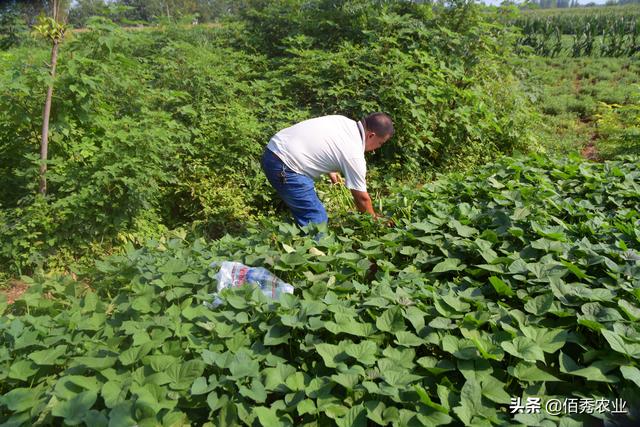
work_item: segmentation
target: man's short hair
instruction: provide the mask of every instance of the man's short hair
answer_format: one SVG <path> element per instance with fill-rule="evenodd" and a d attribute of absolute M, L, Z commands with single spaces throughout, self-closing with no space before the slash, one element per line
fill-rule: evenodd
<path fill-rule="evenodd" d="M 394 129 L 392 119 L 388 114 L 380 112 L 376 112 L 368 115 L 362 119 L 363 125 L 366 130 L 373 132 L 377 135 L 382 137 L 387 136 L 391 137 L 394 133 Z"/>

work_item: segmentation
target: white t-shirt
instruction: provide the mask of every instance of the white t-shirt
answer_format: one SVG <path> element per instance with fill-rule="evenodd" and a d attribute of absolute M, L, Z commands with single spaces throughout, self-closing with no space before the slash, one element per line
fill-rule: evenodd
<path fill-rule="evenodd" d="M 283 163 L 295 172 L 317 180 L 321 175 L 333 172 L 340 172 L 344 175 L 346 188 L 366 192 L 366 163 L 364 155 L 364 130 L 361 123 L 339 115 L 329 115 L 304 121 L 282 130 L 272 137 L 267 147 L 281 159 Z"/>

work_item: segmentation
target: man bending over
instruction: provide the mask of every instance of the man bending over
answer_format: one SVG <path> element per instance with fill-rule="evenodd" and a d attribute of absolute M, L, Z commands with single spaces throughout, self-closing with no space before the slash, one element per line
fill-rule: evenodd
<path fill-rule="evenodd" d="M 373 113 L 357 122 L 339 114 L 309 119 L 282 130 L 272 137 L 262 157 L 262 168 L 270 183 L 289 208 L 297 224 L 303 226 L 309 223 L 322 223 L 327 221 L 326 211 L 315 191 L 314 181 L 319 179 L 323 174 L 328 174 L 334 184 L 340 181 L 340 172 L 344 175 L 346 187 L 350 189 L 358 210 L 377 217 L 367 190 L 366 181 L 366 164 L 364 153 L 377 149 L 393 136 L 394 130 L 391 117 L 384 113 Z"/>

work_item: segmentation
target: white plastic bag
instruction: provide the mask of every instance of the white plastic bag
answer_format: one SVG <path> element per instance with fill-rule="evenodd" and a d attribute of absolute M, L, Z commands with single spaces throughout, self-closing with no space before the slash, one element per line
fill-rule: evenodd
<path fill-rule="evenodd" d="M 217 282 L 217 293 L 210 295 L 215 298 L 209 303 L 204 304 L 213 309 L 223 303 L 218 295 L 223 289 L 233 287 L 239 287 L 249 283 L 258 286 L 265 295 L 273 299 L 277 299 L 282 293 L 293 293 L 293 286 L 284 282 L 266 269 L 262 267 L 250 267 L 238 262 L 226 261 L 221 262 L 214 262 L 209 266 L 214 267 L 219 266 L 219 270 L 214 277 Z"/>

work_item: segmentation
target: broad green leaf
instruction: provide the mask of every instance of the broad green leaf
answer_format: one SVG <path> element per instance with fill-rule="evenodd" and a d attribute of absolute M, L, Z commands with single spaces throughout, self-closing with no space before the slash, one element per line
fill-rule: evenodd
<path fill-rule="evenodd" d="M 367 413 L 365 408 L 363 405 L 359 405 L 350 408 L 344 417 L 336 419 L 336 424 L 340 427 L 367 427 Z"/>
<path fill-rule="evenodd" d="M 207 404 L 211 411 L 216 411 L 226 406 L 229 400 L 228 396 L 223 394 L 220 398 L 216 392 L 217 391 L 213 391 L 208 394 L 207 399 Z"/>
<path fill-rule="evenodd" d="M 474 334 L 470 335 L 465 335 L 475 346 L 483 359 L 490 359 L 499 361 L 504 358 L 504 353 L 503 349 L 499 347 L 492 342 L 487 339 L 482 338 L 479 334 Z"/>
<path fill-rule="evenodd" d="M 276 324 L 269 327 L 265 335 L 264 340 L 264 346 L 273 346 L 286 343 L 289 341 L 290 337 L 289 329 L 281 325 Z"/>
<path fill-rule="evenodd" d="M 59 345 L 52 349 L 38 351 L 31 353 L 28 357 L 32 360 L 38 365 L 43 366 L 55 365 L 55 364 L 59 363 L 59 358 L 66 354 L 67 350 L 67 345 Z"/>
<path fill-rule="evenodd" d="M 339 373 L 330 377 L 333 381 L 339 384 L 348 390 L 352 390 L 360 381 L 360 376 L 356 374 Z"/>
<path fill-rule="evenodd" d="M 630 320 L 635 321 L 633 322 L 640 320 L 640 309 L 623 299 L 618 300 L 618 305 L 622 310 L 626 314 Z"/>
<path fill-rule="evenodd" d="M 463 270 L 466 266 L 460 262 L 460 260 L 456 258 L 448 258 L 443 261 L 439 263 L 433 268 L 432 273 L 440 273 L 452 271 L 458 271 Z"/>
<path fill-rule="evenodd" d="M 512 218 L 517 221 L 518 221 L 526 219 L 531 213 L 530 209 L 526 207 L 515 208 Z"/>
<path fill-rule="evenodd" d="M 538 368 L 534 363 L 528 362 L 520 362 L 514 367 L 510 365 L 507 369 L 509 374 L 523 381 L 531 382 L 548 381 L 562 381 L 562 380 L 549 373 Z"/>
<path fill-rule="evenodd" d="M 36 405 L 41 394 L 40 390 L 27 388 L 14 388 L 0 397 L 0 404 L 5 406 L 10 410 L 16 413 L 28 410 Z"/>
<path fill-rule="evenodd" d="M 183 259 L 174 258 L 169 260 L 157 270 L 162 273 L 168 273 L 170 274 L 181 273 L 187 270 L 188 266 Z"/>
<path fill-rule="evenodd" d="M 107 356 L 101 357 L 75 357 L 70 360 L 70 367 L 81 366 L 94 370 L 99 371 L 109 368 L 115 365 L 117 361 L 117 357 Z"/>
<path fill-rule="evenodd" d="M 624 378 L 631 381 L 636 384 L 636 386 L 640 387 L 640 371 L 637 367 L 631 366 L 622 366 L 621 365 L 620 370 Z"/>
<path fill-rule="evenodd" d="M 544 362 L 544 355 L 542 349 L 531 339 L 523 336 L 519 336 L 510 341 L 505 341 L 501 343 L 501 347 L 507 352 L 517 357 L 525 360 L 534 362 L 537 360 Z"/>
<path fill-rule="evenodd" d="M 183 363 L 179 363 L 169 366 L 166 372 L 171 380 L 169 387 L 173 390 L 186 390 L 190 389 L 194 381 L 204 373 L 205 366 L 204 362 L 198 359 L 190 360 Z"/>
<path fill-rule="evenodd" d="M 595 381 L 611 383 L 615 383 L 619 381 L 619 379 L 612 375 L 606 375 L 606 372 L 612 369 L 601 366 L 597 362 L 590 366 L 585 368 L 580 368 L 569 356 L 562 352 L 560 352 L 559 363 L 561 372 L 576 376 L 584 377 L 590 381 Z"/>
<path fill-rule="evenodd" d="M 547 293 L 545 293 L 527 301 L 524 306 L 524 309 L 528 312 L 538 316 L 543 316 L 547 314 L 552 308 L 554 303 L 554 295 Z"/>
<path fill-rule="evenodd" d="M 198 377 L 193 383 L 191 387 L 191 395 L 200 395 L 209 393 L 211 390 L 207 383 L 207 381 L 205 377 Z"/>
<path fill-rule="evenodd" d="M 489 377 L 493 371 L 491 364 L 487 360 L 481 359 L 476 359 L 472 360 L 458 360 L 457 363 L 458 369 L 465 379 L 468 380 L 472 379 L 480 383 L 484 379 Z"/>
<path fill-rule="evenodd" d="M 63 401 L 59 401 L 52 409 L 52 415 L 56 417 L 60 417 L 64 418 L 66 424 L 73 425 L 77 425 L 81 423 L 84 417 L 97 399 L 97 394 L 93 391 L 83 391 L 69 400 Z"/>
<path fill-rule="evenodd" d="M 315 346 L 316 351 L 320 354 L 326 366 L 330 368 L 335 368 L 339 362 L 345 360 L 346 356 L 343 352 L 342 348 L 335 345 L 322 343 Z"/>
<path fill-rule="evenodd" d="M 382 372 L 381 371 L 382 376 L 387 383 L 393 387 L 401 388 L 406 386 L 413 382 L 420 380 L 423 377 L 409 373 L 409 371 L 401 370 L 394 370 L 388 369 Z"/>
<path fill-rule="evenodd" d="M 362 323 L 354 321 L 352 317 L 351 320 L 348 322 L 335 323 L 330 321 L 324 322 L 324 327 L 328 330 L 337 335 L 338 334 L 343 333 L 360 337 L 368 337 L 375 333 L 375 327 L 370 323 Z"/>
<path fill-rule="evenodd" d="M 413 386 L 420 399 L 423 404 L 436 410 L 442 413 L 447 414 L 450 412 L 443 406 L 433 402 L 424 388 L 417 384 Z"/>
<path fill-rule="evenodd" d="M 62 376 L 56 383 L 54 387 L 54 394 L 60 399 L 65 400 L 69 400 L 75 396 L 79 392 L 85 390 L 92 391 L 98 393 L 103 385 L 94 377 L 88 377 L 76 375 L 68 375 L 66 376 Z"/>
<path fill-rule="evenodd" d="M 283 242 L 282 246 L 286 253 L 293 253 L 297 251 L 292 247 L 291 246 L 284 243 Z"/>
<path fill-rule="evenodd" d="M 383 418 L 383 413 L 386 407 L 384 403 L 380 401 L 374 400 L 369 400 L 364 403 L 367 413 L 367 418 L 380 425 L 385 425 L 386 423 Z"/>
<path fill-rule="evenodd" d="M 456 319 L 464 317 L 464 315 L 459 312 L 449 305 L 450 304 L 445 303 L 443 299 L 437 296 L 434 296 L 433 304 L 437 311 L 441 316 L 445 318 Z"/>
<path fill-rule="evenodd" d="M 624 319 L 617 310 L 612 308 L 606 307 L 599 303 L 587 303 L 582 306 L 581 309 L 584 314 L 584 317 L 588 320 L 600 322 L 608 322 L 621 321 Z"/>
<path fill-rule="evenodd" d="M 478 357 L 477 350 L 474 343 L 470 340 L 466 339 L 459 339 L 452 335 L 446 335 L 442 340 L 442 349 L 454 355 L 456 358 L 466 360 L 473 359 Z"/>
<path fill-rule="evenodd" d="M 511 287 L 505 282 L 499 278 L 495 276 L 491 276 L 489 279 L 490 283 L 499 295 L 511 296 L 515 295 Z"/>
<path fill-rule="evenodd" d="M 133 401 L 124 401 L 116 406 L 110 411 L 109 415 L 109 419 L 110 425 L 116 426 L 131 427 L 139 425 L 138 421 L 133 418 Z"/>
<path fill-rule="evenodd" d="M 437 317 L 435 318 L 429 322 L 428 326 L 435 329 L 446 329 L 444 330 L 456 329 L 457 327 L 455 323 L 452 323 L 451 319 L 444 317 Z"/>
<path fill-rule="evenodd" d="M 386 310 L 381 316 L 376 319 L 376 327 L 382 331 L 394 333 L 402 331 L 406 329 L 403 316 L 401 311 L 399 307 L 395 307 Z"/>
<path fill-rule="evenodd" d="M 531 326 L 525 326 L 521 328 L 521 332 L 528 338 L 532 339 L 545 353 L 554 353 L 561 348 L 562 348 L 567 341 L 569 335 L 566 331 L 559 329 L 555 329 L 539 328 Z"/>
<path fill-rule="evenodd" d="M 480 254 L 487 263 L 486 266 L 491 265 L 498 256 L 496 252 L 492 248 L 493 244 L 486 240 L 479 238 L 475 240 L 475 243 L 480 253 Z"/>
<path fill-rule="evenodd" d="M 114 408 L 123 402 L 124 402 L 128 394 L 128 387 L 123 386 L 123 384 L 113 381 L 107 381 L 102 387 L 101 391 L 101 395 L 104 400 L 105 404 L 108 408 Z"/>
<path fill-rule="evenodd" d="M 624 338 L 617 334 L 603 328 L 600 332 L 601 332 L 613 350 L 631 357 L 638 359 L 640 359 L 640 343 L 630 343 L 626 342 Z"/>
<path fill-rule="evenodd" d="M 459 312 L 468 312 L 470 308 L 470 304 L 463 301 L 459 295 L 451 294 L 441 295 L 441 299 L 448 305 L 454 309 Z"/>
<path fill-rule="evenodd" d="M 14 347 L 13 345 L 14 350 L 18 350 L 30 347 L 35 346 L 41 347 L 42 343 L 38 332 L 34 330 L 25 330 L 15 341 Z"/>
<path fill-rule="evenodd" d="M 292 424 L 282 419 L 276 414 L 276 410 L 273 408 L 267 408 L 260 406 L 253 409 L 254 414 L 258 417 L 261 425 L 266 426 L 282 427 L 291 425 Z"/>
<path fill-rule="evenodd" d="M 285 383 L 289 390 L 294 391 L 304 391 L 308 382 L 308 378 L 306 378 L 305 374 L 301 372 L 294 372 L 286 378 Z"/>
<path fill-rule="evenodd" d="M 478 234 L 478 230 L 472 227 L 467 226 L 462 224 L 459 221 L 451 219 L 450 223 L 455 229 L 458 234 L 462 237 L 470 237 L 474 235 Z"/>
<path fill-rule="evenodd" d="M 289 267 L 293 267 L 305 264 L 307 261 L 304 256 L 296 252 L 292 253 L 288 253 L 283 255 L 280 259 L 280 263 L 284 265 Z"/>
<path fill-rule="evenodd" d="M 413 369 L 415 365 L 414 361 L 416 353 L 416 350 L 412 348 L 407 348 L 395 347 L 388 346 L 382 352 L 385 357 L 378 360 L 378 364 L 387 360 L 391 362 L 395 368 L 400 367 L 408 369 Z"/>
<path fill-rule="evenodd" d="M 140 346 L 132 347 L 127 349 L 122 352 L 118 358 L 123 365 L 128 366 L 134 364 L 140 360 L 150 352 L 151 352 L 155 345 L 153 342 L 148 342 Z"/>
<path fill-rule="evenodd" d="M 38 366 L 33 362 L 29 360 L 21 360 L 11 364 L 8 374 L 9 378 L 21 380 L 26 382 L 31 376 L 38 372 Z"/>
<path fill-rule="evenodd" d="M 78 327 L 79 330 L 96 331 L 101 330 L 104 326 L 106 319 L 106 315 L 103 313 L 95 313 L 87 319 L 84 319 Z"/>
<path fill-rule="evenodd" d="M 176 365 L 179 361 L 177 357 L 169 355 L 149 355 L 142 358 L 143 363 L 150 366 L 156 372 L 163 372 L 169 369 L 172 365 Z"/>
<path fill-rule="evenodd" d="M 482 403 L 481 402 L 482 392 L 480 384 L 474 380 L 467 380 L 462 388 L 460 395 L 460 405 L 452 409 L 465 425 L 470 425 L 473 417 L 481 412 Z"/>
<path fill-rule="evenodd" d="M 299 415 L 302 416 L 306 414 L 308 414 L 313 415 L 317 413 L 317 410 L 314 401 L 309 399 L 305 399 L 297 405 L 297 410 Z"/>
<path fill-rule="evenodd" d="M 312 379 L 311 380 L 305 390 L 305 394 L 312 399 L 317 399 L 328 396 L 330 395 L 330 391 L 334 385 L 325 377 L 317 377 Z"/>
<path fill-rule="evenodd" d="M 396 333 L 396 343 L 401 346 L 408 347 L 415 347 L 420 346 L 424 344 L 424 340 L 410 332 L 405 331 L 401 331 Z"/>
<path fill-rule="evenodd" d="M 455 370 L 456 368 L 455 364 L 449 360 L 439 360 L 433 357 L 424 356 L 418 359 L 417 362 L 418 364 L 434 375 L 438 375 L 442 373 Z"/>
<path fill-rule="evenodd" d="M 88 426 L 95 427 L 108 427 L 109 420 L 108 420 L 107 416 L 104 411 L 100 411 L 93 409 L 86 414 L 84 416 L 82 421 Z"/>
<path fill-rule="evenodd" d="M 482 395 L 490 400 L 499 404 L 505 404 L 505 405 L 510 403 L 511 396 L 504 390 L 505 384 L 492 376 L 487 376 L 481 380 Z"/>
<path fill-rule="evenodd" d="M 255 377 L 252 381 L 250 386 L 248 387 L 241 385 L 238 386 L 239 393 L 243 396 L 257 403 L 264 403 L 267 398 L 267 393 L 265 388 L 263 384 L 258 380 Z"/>
<path fill-rule="evenodd" d="M 141 313 L 150 313 L 154 310 L 150 307 L 153 303 L 153 295 L 143 295 L 133 300 L 131 304 L 131 308 Z"/>
<path fill-rule="evenodd" d="M 453 420 L 453 418 L 447 414 L 442 413 L 438 411 L 432 410 L 426 410 L 416 414 L 416 419 L 420 426 L 432 426 L 449 425 Z"/>
<path fill-rule="evenodd" d="M 354 358 L 358 362 L 368 366 L 375 364 L 376 358 L 376 354 L 378 353 L 378 349 L 375 343 L 371 341 L 364 341 L 358 344 L 350 344 L 345 346 L 344 350 L 346 354 Z"/>
<path fill-rule="evenodd" d="M 415 330 L 419 333 L 425 325 L 424 319 L 426 315 L 426 313 L 418 308 L 411 306 L 406 309 L 404 313 L 404 317 L 409 321 Z"/>
<path fill-rule="evenodd" d="M 287 391 L 287 388 L 285 386 L 285 382 L 288 377 L 296 373 L 296 369 L 290 365 L 284 364 L 279 364 L 273 368 L 267 368 L 262 371 L 265 381 L 265 386 L 267 390 L 276 390 Z"/>
<path fill-rule="evenodd" d="M 131 393 L 135 396 L 136 408 L 151 412 L 152 414 L 161 412 L 163 410 L 172 410 L 178 403 L 172 399 L 167 399 L 167 388 L 154 384 L 145 384 L 140 386 L 134 384 L 131 388 Z"/>

